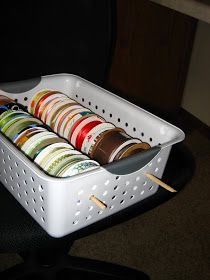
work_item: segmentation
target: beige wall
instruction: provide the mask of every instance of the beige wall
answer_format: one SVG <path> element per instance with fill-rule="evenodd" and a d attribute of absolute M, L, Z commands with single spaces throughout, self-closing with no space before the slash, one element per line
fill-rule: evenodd
<path fill-rule="evenodd" d="M 180 12 L 203 21 L 210 23 L 210 1 L 208 0 L 150 0 L 158 4 L 162 5 Z"/>
<path fill-rule="evenodd" d="M 182 107 L 198 118 L 203 122 L 210 126 L 210 24 L 205 23 L 200 21 L 198 24 L 197 30 L 194 43 L 190 65 L 185 87 L 182 103 Z"/>

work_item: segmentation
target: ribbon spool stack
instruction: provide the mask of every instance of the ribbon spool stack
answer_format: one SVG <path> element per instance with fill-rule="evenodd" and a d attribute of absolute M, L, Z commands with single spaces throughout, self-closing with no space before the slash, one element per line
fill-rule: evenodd
<path fill-rule="evenodd" d="M 76 150 L 64 139 L 55 134 L 49 127 L 45 125 L 42 121 L 28 113 L 23 106 L 4 96 L 0 96 L 0 131 L 28 157 L 48 174 L 57 177 L 68 177 L 88 171 L 98 167 L 99 163 L 91 159 L 87 156 Z"/>
<path fill-rule="evenodd" d="M 132 138 L 121 128 L 115 127 L 115 125 L 106 121 L 100 116 L 94 113 L 72 99 L 71 99 L 61 92 L 46 89 L 36 93 L 31 99 L 29 103 L 28 109 L 31 114 L 40 119 L 59 135 L 69 141 L 75 148 L 98 162 L 102 165 L 124 158 L 150 148 L 149 144 L 141 141 L 141 140 Z"/>

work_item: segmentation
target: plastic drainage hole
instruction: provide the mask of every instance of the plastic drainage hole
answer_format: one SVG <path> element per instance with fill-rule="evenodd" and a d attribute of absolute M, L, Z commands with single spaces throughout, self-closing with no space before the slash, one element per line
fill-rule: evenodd
<path fill-rule="evenodd" d="M 22 171 L 25 176 L 26 172 L 26 171 L 23 169 Z"/>
<path fill-rule="evenodd" d="M 136 130 L 136 128 L 134 126 L 133 129 L 134 133 Z"/>
<path fill-rule="evenodd" d="M 4 168 L 4 173 L 7 174 L 6 168 L 5 170 Z"/>
<path fill-rule="evenodd" d="M 33 188 L 31 189 L 33 193 L 35 193 L 35 189 Z"/>
<path fill-rule="evenodd" d="M 78 193 L 78 195 L 82 195 L 84 192 L 84 190 L 80 190 Z"/>
<path fill-rule="evenodd" d="M 15 166 L 18 167 L 18 163 L 16 162 L 15 161 Z"/>
<path fill-rule="evenodd" d="M 75 220 L 75 222 L 74 220 L 72 224 L 75 225 L 78 223 L 78 220 Z"/>
<path fill-rule="evenodd" d="M 26 97 L 24 97 L 24 101 L 27 101 L 29 99 Z"/>
<path fill-rule="evenodd" d="M 103 196 L 106 196 L 108 193 L 108 191 L 104 191 Z"/>
<path fill-rule="evenodd" d="M 103 115 L 105 112 L 104 108 L 102 111 Z"/>
<path fill-rule="evenodd" d="M 5 161 L 5 159 L 2 159 L 3 164 L 7 163 Z"/>
<path fill-rule="evenodd" d="M 25 203 L 28 207 L 29 204 L 28 201 L 25 201 Z"/>
<path fill-rule="evenodd" d="M 119 123 L 121 121 L 119 117 L 117 120 Z"/>
<path fill-rule="evenodd" d="M 20 188 L 20 184 L 18 183 L 17 182 L 17 187 Z"/>
<path fill-rule="evenodd" d="M 39 185 L 39 192 L 43 192 L 43 190 L 44 190 L 42 185 Z"/>
<path fill-rule="evenodd" d="M 41 206 L 41 211 L 44 212 L 45 211 L 43 206 L 42 208 Z"/>
<path fill-rule="evenodd" d="M 92 188 L 92 190 L 96 190 L 97 186 L 98 185 L 93 185 Z"/>
<path fill-rule="evenodd" d="M 144 133 L 142 131 L 141 136 L 144 137 Z"/>
<path fill-rule="evenodd" d="M 41 220 L 44 224 L 45 222 L 45 218 L 43 217 L 41 217 Z"/>
<path fill-rule="evenodd" d="M 34 214 L 36 214 L 37 213 L 36 209 L 33 209 Z"/>
<path fill-rule="evenodd" d="M 105 185 L 107 186 L 108 185 L 110 181 L 108 180 L 106 180 Z"/>
<path fill-rule="evenodd" d="M 125 123 L 125 126 L 128 127 L 128 123 Z"/>
<path fill-rule="evenodd" d="M 149 140 L 151 143 L 153 139 L 150 137 Z"/>
<path fill-rule="evenodd" d="M 159 164 L 161 162 L 162 158 L 160 156 L 157 161 Z"/>
<path fill-rule="evenodd" d="M 90 220 L 92 216 L 90 215 L 89 214 L 86 218 L 86 220 Z"/>
<path fill-rule="evenodd" d="M 11 188 L 14 192 L 14 187 L 12 186 L 11 187 Z"/>
<path fill-rule="evenodd" d="M 132 195 L 131 194 L 130 199 L 134 199 L 135 197 L 136 196 Z"/>
<path fill-rule="evenodd" d="M 78 211 L 80 210 L 76 211 L 75 216 L 76 216 L 80 215 L 80 211 Z"/>
<path fill-rule="evenodd" d="M 111 211 L 114 207 L 114 205 L 111 205 L 109 208 Z"/>
<path fill-rule="evenodd" d="M 7 181 L 8 182 L 6 178 L 5 177 L 5 182 L 7 185 Z"/>
<path fill-rule="evenodd" d="M 36 203 L 36 199 L 33 198 L 32 200 L 35 205 Z"/>
<path fill-rule="evenodd" d="M 151 161 L 148 165 L 150 168 L 152 166 L 152 162 Z"/>
<path fill-rule="evenodd" d="M 96 111 L 98 108 L 97 104 L 95 107 Z"/>
<path fill-rule="evenodd" d="M 43 196 L 40 196 L 40 199 L 43 203 L 44 199 Z"/>
<path fill-rule="evenodd" d="M 85 101 L 83 97 L 82 100 L 83 103 Z"/>
<path fill-rule="evenodd" d="M 25 180 L 23 180 L 24 185 L 27 185 L 27 181 Z"/>
<path fill-rule="evenodd" d="M 93 209 L 93 206 L 89 206 L 88 209 L 90 211 L 94 210 Z"/>
<path fill-rule="evenodd" d="M 138 186 L 134 186 L 133 189 L 135 192 L 138 188 Z"/>
<path fill-rule="evenodd" d="M 9 170 L 12 171 L 12 166 L 9 165 Z"/>
<path fill-rule="evenodd" d="M 114 188 L 114 190 L 117 190 L 118 189 L 118 185 L 117 184 Z"/>
<path fill-rule="evenodd" d="M 155 172 L 156 174 L 159 170 L 159 168 L 155 168 Z"/>
<path fill-rule="evenodd" d="M 4 155 L 4 149 L 1 148 L 1 151 Z"/>
<path fill-rule="evenodd" d="M 32 177 L 31 176 L 31 181 L 34 182 L 34 178 Z"/>
<path fill-rule="evenodd" d="M 116 176 L 116 180 L 120 180 L 120 176 Z"/>
<path fill-rule="evenodd" d="M 140 194 L 141 195 L 143 195 L 144 194 L 144 190 L 142 190 Z"/>
<path fill-rule="evenodd" d="M 150 185 L 149 190 L 152 190 L 153 188 L 153 186 L 151 186 Z"/>
<path fill-rule="evenodd" d="M 28 192 L 25 190 L 24 192 L 27 197 L 28 193 Z"/>
<path fill-rule="evenodd" d="M 104 212 L 101 210 L 97 212 L 99 213 L 98 214 L 100 215 Z"/>
<path fill-rule="evenodd" d="M 125 195 L 127 194 L 127 191 L 123 191 L 122 194 Z"/>
<path fill-rule="evenodd" d="M 120 204 L 123 204 L 124 202 L 124 200 L 122 200 L 121 199 Z"/>
<path fill-rule="evenodd" d="M 112 200 L 115 200 L 116 198 L 115 194 L 112 198 Z"/>
<path fill-rule="evenodd" d="M 110 118 L 112 118 L 112 114 L 110 113 L 109 117 L 110 115 Z"/>
<path fill-rule="evenodd" d="M 18 192 L 18 197 L 21 198 L 21 194 L 19 193 Z"/>
<path fill-rule="evenodd" d="M 146 180 L 144 183 L 143 181 L 143 186 L 146 186 L 147 182 Z"/>
<path fill-rule="evenodd" d="M 8 156 L 8 160 L 11 160 L 11 156 L 9 154 Z"/>
<path fill-rule="evenodd" d="M 89 106 L 91 106 L 91 102 L 90 101 L 88 102 Z"/>
<path fill-rule="evenodd" d="M 10 175 L 10 179 L 12 182 L 14 178 L 11 176 Z"/>
<path fill-rule="evenodd" d="M 140 177 L 138 175 L 136 178 L 136 181 L 139 181 L 140 179 Z"/>
<path fill-rule="evenodd" d="M 126 185 L 127 187 L 130 183 L 130 181 L 126 181 Z"/>
<path fill-rule="evenodd" d="M 77 200 L 77 205 L 80 205 L 81 204 L 81 200 Z"/>

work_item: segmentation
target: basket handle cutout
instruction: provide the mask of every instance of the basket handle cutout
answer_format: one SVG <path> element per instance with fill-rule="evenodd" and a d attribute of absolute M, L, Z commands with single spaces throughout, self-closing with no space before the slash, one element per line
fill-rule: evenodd
<path fill-rule="evenodd" d="M 41 77 L 36 77 L 38 78 L 29 79 L 21 81 L 10 82 L 6 83 L 0 83 L 0 90 L 4 91 L 4 92 L 17 94 L 21 93 L 26 92 L 34 88 L 40 83 L 41 79 Z"/>
<path fill-rule="evenodd" d="M 139 153 L 120 160 L 104 165 L 103 168 L 104 168 L 109 172 L 116 175 L 126 175 L 137 171 L 142 168 L 146 165 L 159 153 L 161 149 L 159 146 L 155 146 L 148 150 L 143 151 Z"/>

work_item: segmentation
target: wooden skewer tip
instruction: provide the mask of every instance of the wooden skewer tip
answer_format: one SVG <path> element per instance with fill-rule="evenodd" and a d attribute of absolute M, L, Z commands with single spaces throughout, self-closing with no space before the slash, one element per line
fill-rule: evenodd
<path fill-rule="evenodd" d="M 177 192 L 176 190 L 163 182 L 158 178 L 155 176 L 149 173 L 145 173 L 145 176 L 155 183 L 162 187 L 170 192 Z"/>

